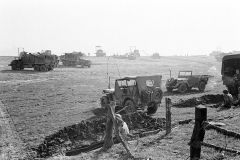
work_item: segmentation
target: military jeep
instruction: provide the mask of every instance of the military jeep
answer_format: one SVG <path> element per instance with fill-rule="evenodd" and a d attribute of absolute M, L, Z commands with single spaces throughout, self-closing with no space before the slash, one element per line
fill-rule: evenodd
<path fill-rule="evenodd" d="M 192 71 L 179 71 L 178 78 L 175 78 L 177 79 L 170 77 L 172 78 L 167 79 L 166 83 L 166 87 L 167 91 L 172 91 L 173 89 L 177 89 L 180 93 L 184 93 L 188 90 L 189 91 L 193 88 L 197 88 L 201 91 L 204 91 L 205 89 L 206 83 L 207 85 L 208 79 L 212 76 L 206 75 L 192 75 Z"/>
<path fill-rule="evenodd" d="M 149 114 L 154 114 L 157 110 L 160 105 L 163 95 L 161 88 L 161 82 L 162 76 L 160 75 L 156 75 L 152 76 L 145 76 L 127 77 L 119 79 L 116 79 L 115 84 L 115 88 L 105 89 L 104 88 L 103 93 L 106 95 L 100 98 L 102 108 L 104 108 L 108 105 L 110 101 L 115 101 L 117 106 L 126 107 L 126 112 L 134 112 L 139 109 L 143 110 L 147 110 L 148 115 Z"/>

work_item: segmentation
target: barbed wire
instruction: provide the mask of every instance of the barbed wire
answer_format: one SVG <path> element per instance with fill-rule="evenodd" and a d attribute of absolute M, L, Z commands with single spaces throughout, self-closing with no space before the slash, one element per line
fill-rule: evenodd
<path fill-rule="evenodd" d="M 211 129 L 214 130 L 219 133 L 229 137 L 232 137 L 236 139 L 240 140 L 240 134 L 235 132 L 224 129 L 219 127 L 215 125 L 213 125 L 208 122 L 205 121 L 202 123 L 204 127 L 202 127 L 206 130 L 207 130 Z"/>
<path fill-rule="evenodd" d="M 225 148 L 217 146 L 213 144 L 208 143 L 199 141 L 195 141 L 191 143 L 188 144 L 191 146 L 195 146 L 193 147 L 200 148 L 202 146 L 209 148 L 211 148 L 217 151 L 221 151 L 219 152 L 225 151 L 236 155 L 240 155 L 240 151 L 236 150 L 235 150 L 228 148 L 225 147 Z"/>

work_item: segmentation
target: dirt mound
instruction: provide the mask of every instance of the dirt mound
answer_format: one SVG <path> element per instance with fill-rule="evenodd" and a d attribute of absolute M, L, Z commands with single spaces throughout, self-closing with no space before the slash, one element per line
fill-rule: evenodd
<path fill-rule="evenodd" d="M 92 120 L 83 121 L 80 123 L 65 127 L 56 133 L 45 138 L 42 144 L 37 147 L 32 149 L 37 152 L 37 156 L 42 158 L 60 154 L 72 149 L 90 145 L 101 141 L 105 132 L 106 124 L 106 117 L 100 117 L 100 118 Z M 138 114 L 140 113 L 133 113 L 135 114 L 123 115 L 122 117 L 124 121 L 128 124 L 130 130 L 135 134 L 140 133 L 138 132 L 153 130 L 163 128 L 165 125 L 165 119 L 156 118 L 156 119 L 149 116 L 143 115 Z"/>
<path fill-rule="evenodd" d="M 180 100 L 180 102 L 174 103 L 173 106 L 176 107 L 182 108 L 187 107 L 194 107 L 201 104 L 203 105 L 206 104 L 218 104 L 222 102 L 223 100 L 223 95 L 219 94 L 215 95 L 211 94 L 207 95 L 204 95 L 200 97 L 194 97 L 190 99 L 184 100 Z"/>

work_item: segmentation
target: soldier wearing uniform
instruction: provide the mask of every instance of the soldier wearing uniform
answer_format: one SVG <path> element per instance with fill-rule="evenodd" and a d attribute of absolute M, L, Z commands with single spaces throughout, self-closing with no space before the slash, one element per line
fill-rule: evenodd
<path fill-rule="evenodd" d="M 231 108 L 233 102 L 233 98 L 231 94 L 227 92 L 229 91 L 228 90 L 224 90 L 223 93 L 223 99 L 224 97 L 223 101 L 223 105 L 222 103 L 221 107 L 230 108 Z"/>
<path fill-rule="evenodd" d="M 234 76 L 235 84 L 234 84 L 236 91 L 240 86 L 240 73 L 238 68 L 236 71 L 236 75 L 235 73 Z"/>

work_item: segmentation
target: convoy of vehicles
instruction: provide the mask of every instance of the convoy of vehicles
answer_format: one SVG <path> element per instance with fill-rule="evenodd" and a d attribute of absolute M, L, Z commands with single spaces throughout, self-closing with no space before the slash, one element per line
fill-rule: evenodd
<path fill-rule="evenodd" d="M 110 101 L 115 101 L 117 105 L 122 106 L 129 106 L 128 109 L 129 112 L 134 112 L 138 108 L 143 109 L 147 109 L 148 113 L 152 114 L 156 112 L 158 107 L 161 102 L 163 94 L 161 88 L 161 83 L 162 75 L 156 75 L 154 76 L 143 76 L 127 77 L 119 79 L 116 79 L 114 88 L 104 89 L 103 92 L 105 94 L 101 99 L 101 103 L 102 107 L 106 107 Z M 28 53 L 23 50 L 9 65 L 14 70 L 22 70 L 25 68 L 32 68 L 36 71 L 48 71 L 52 70 L 57 67 L 60 60 L 64 66 L 72 66 L 81 65 L 81 67 L 86 66 L 90 68 L 91 64 L 91 61 L 84 58 L 86 56 L 80 52 L 66 53 L 59 57 L 55 55 L 51 54 L 51 50 L 46 50 L 41 52 L 35 53 Z M 170 77 L 165 84 L 167 91 L 172 91 L 176 89 L 181 93 L 185 93 L 193 88 L 197 88 L 201 91 L 204 91 L 210 77 L 213 77 L 209 75 L 193 75 L 191 71 L 180 71 L 177 78 Z M 240 69 L 240 54 L 230 54 L 222 57 L 222 67 L 221 71 L 223 83 L 227 88 L 230 93 L 234 95 L 238 94 L 238 87 L 240 87 L 240 78 L 236 79 L 235 75 L 237 69 Z M 130 53 L 123 56 L 116 55 L 112 56 L 116 58 L 129 59 L 135 59 L 140 56 L 139 51 L 135 48 L 132 53 L 131 48 L 135 46 L 130 46 Z M 96 46 L 96 56 L 104 56 L 106 55 L 102 50 L 100 46 Z M 159 53 L 152 54 L 152 58 L 160 58 Z"/>

